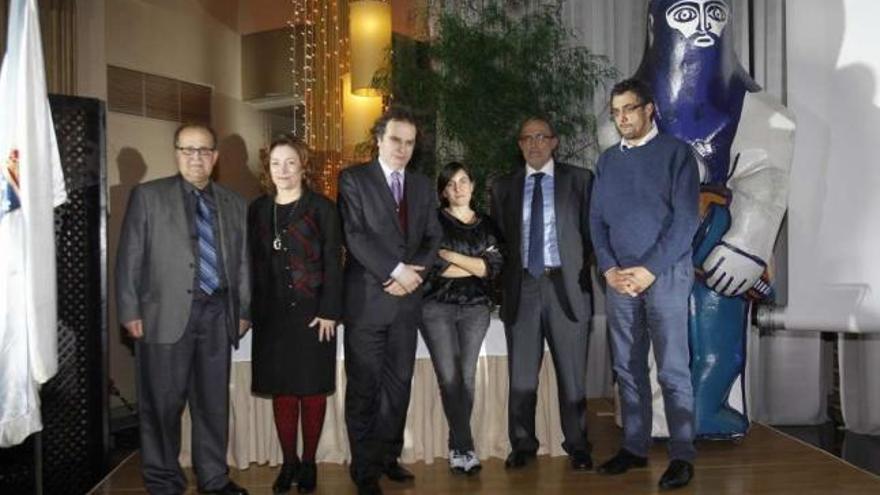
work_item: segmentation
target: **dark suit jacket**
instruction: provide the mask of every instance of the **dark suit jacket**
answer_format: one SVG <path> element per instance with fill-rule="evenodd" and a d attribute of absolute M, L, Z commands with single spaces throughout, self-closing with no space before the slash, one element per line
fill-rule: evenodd
<path fill-rule="evenodd" d="M 117 254 L 116 272 L 117 312 L 120 323 L 142 318 L 144 327 L 144 342 L 167 344 L 177 342 L 183 334 L 189 318 L 196 261 L 192 245 L 192 236 L 184 202 L 183 177 L 177 175 L 138 185 L 132 190 L 122 228 Z M 246 218 L 247 204 L 241 196 L 213 182 L 213 193 L 218 212 L 219 240 L 222 251 L 226 281 L 228 282 L 227 309 L 228 320 L 226 330 L 232 342 L 237 344 L 239 332 L 239 318 L 249 319 L 250 287 L 246 240 Z"/>
<path fill-rule="evenodd" d="M 567 316 L 574 321 L 588 322 L 592 314 L 590 267 L 591 248 L 589 232 L 589 216 L 588 211 L 592 174 L 589 170 L 556 162 L 554 166 L 556 229 L 560 254 L 565 299 L 563 303 L 568 305 Z M 497 178 L 491 187 L 491 214 L 500 230 L 505 242 L 504 268 L 502 274 L 502 295 L 501 318 L 508 325 L 515 323 L 519 303 L 520 291 L 524 270 L 522 251 L 523 198 L 525 178 L 525 165 L 517 170 Z"/>
<path fill-rule="evenodd" d="M 405 234 L 399 222 L 394 199 L 378 161 L 349 167 L 340 173 L 338 203 L 347 250 L 345 274 L 345 297 L 343 318 L 346 324 L 387 325 L 393 322 L 401 308 L 420 303 L 422 296 L 422 289 L 403 297 L 392 296 L 384 292 L 383 285 L 399 262 L 429 267 L 433 264 L 443 233 L 436 216 L 436 193 L 430 180 L 421 174 L 405 171 L 405 195 L 407 211 L 407 229 Z"/>

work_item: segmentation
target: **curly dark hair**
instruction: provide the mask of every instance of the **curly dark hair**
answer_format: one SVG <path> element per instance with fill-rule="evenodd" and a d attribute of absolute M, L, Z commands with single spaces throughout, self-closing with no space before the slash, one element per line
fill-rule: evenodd
<path fill-rule="evenodd" d="M 384 114 L 377 119 L 371 129 L 371 134 L 376 141 L 380 140 L 384 135 L 388 123 L 392 120 L 400 122 L 405 122 L 413 125 L 418 133 L 418 127 L 416 119 L 410 108 L 402 105 L 392 105 L 386 110 Z"/>

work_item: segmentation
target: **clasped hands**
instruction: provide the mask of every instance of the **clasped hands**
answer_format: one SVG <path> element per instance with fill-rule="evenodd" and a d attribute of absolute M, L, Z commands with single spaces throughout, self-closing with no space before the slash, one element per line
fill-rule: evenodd
<path fill-rule="evenodd" d="M 413 292 L 422 284 L 423 280 L 420 274 L 425 267 L 417 265 L 403 264 L 402 268 L 395 277 L 389 279 L 384 285 L 385 292 L 395 296 L 403 296 Z"/>
<path fill-rule="evenodd" d="M 621 294 L 625 294 L 632 297 L 636 297 L 653 284 L 656 278 L 649 270 L 642 266 L 637 266 L 624 269 L 618 267 L 614 267 L 606 271 L 604 275 L 608 285 Z"/>

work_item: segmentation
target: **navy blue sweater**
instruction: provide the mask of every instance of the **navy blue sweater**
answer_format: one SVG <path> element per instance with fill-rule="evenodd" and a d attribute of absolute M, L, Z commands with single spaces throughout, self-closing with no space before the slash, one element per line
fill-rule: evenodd
<path fill-rule="evenodd" d="M 690 146 L 672 136 L 661 133 L 645 145 L 623 151 L 616 144 L 604 151 L 598 160 L 592 195 L 590 217 L 591 234 L 600 275 L 613 267 L 626 268 L 642 265 L 657 277 L 683 257 L 690 255 L 691 243 L 698 226 L 699 186 L 699 170 Z"/>

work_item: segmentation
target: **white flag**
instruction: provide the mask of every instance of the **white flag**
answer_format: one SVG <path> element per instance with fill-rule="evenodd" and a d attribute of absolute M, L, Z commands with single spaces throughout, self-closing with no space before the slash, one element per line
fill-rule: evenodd
<path fill-rule="evenodd" d="M 32 433 L 42 429 L 38 391 L 39 386 L 55 374 L 58 366 L 57 355 L 56 268 L 53 207 L 66 201 L 65 185 L 47 95 L 38 13 L 35 0 L 11 0 L 6 52 L 0 72 L 0 206 L 0 448 L 18 444 Z"/>

